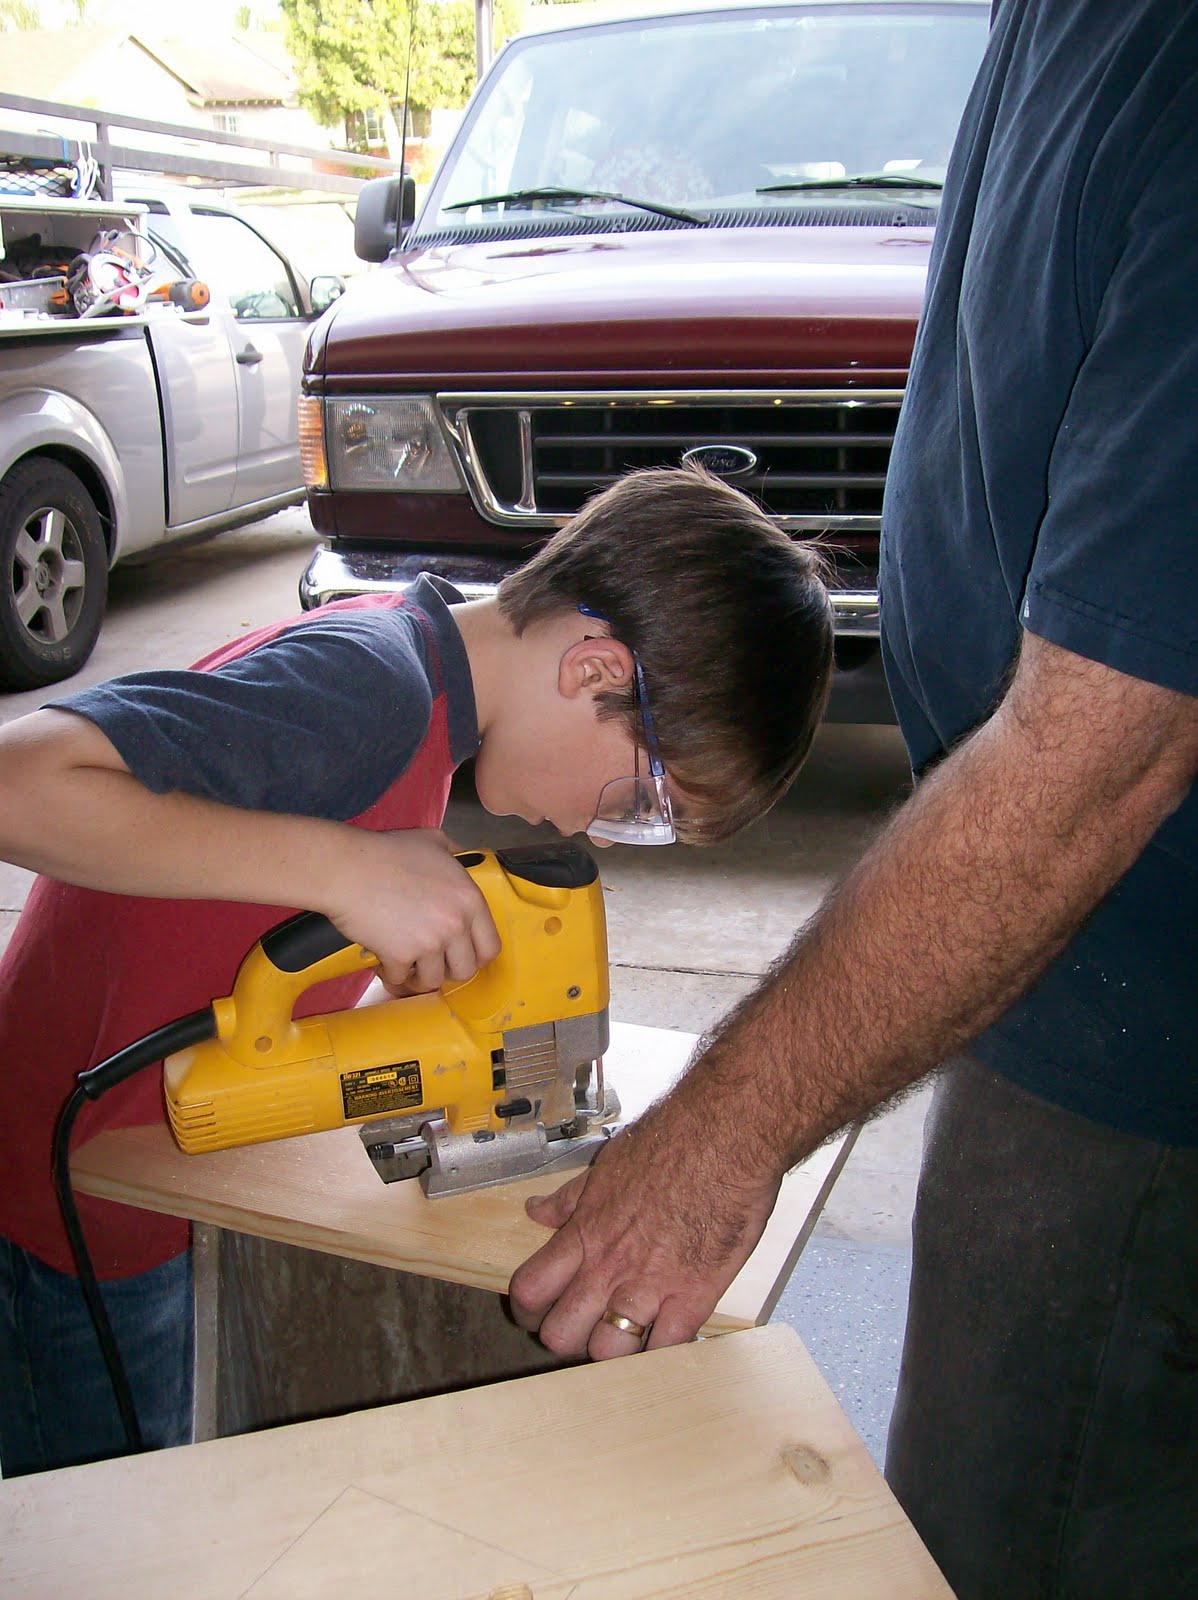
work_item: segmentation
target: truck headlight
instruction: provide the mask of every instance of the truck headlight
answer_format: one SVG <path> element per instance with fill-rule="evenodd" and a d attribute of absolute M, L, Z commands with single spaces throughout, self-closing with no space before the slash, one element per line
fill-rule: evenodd
<path fill-rule="evenodd" d="M 464 487 L 430 397 L 325 400 L 326 447 L 330 486 L 334 490 L 371 490 L 426 493 L 461 492 Z"/>

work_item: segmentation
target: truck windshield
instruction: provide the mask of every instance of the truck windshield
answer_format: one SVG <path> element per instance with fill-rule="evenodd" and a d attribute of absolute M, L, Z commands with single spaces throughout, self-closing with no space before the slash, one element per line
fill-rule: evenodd
<path fill-rule="evenodd" d="M 538 216 L 613 212 L 646 202 L 696 212 L 809 204 L 841 185 L 860 197 L 874 177 L 885 194 L 905 175 L 914 203 L 934 205 L 963 106 L 985 47 L 989 6 L 968 3 L 802 7 L 703 13 L 532 35 L 509 45 L 482 86 L 444 163 L 418 227 L 421 233 Z"/>

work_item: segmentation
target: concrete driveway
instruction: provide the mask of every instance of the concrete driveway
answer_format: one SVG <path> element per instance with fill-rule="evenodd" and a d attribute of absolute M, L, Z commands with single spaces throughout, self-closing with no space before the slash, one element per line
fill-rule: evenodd
<path fill-rule="evenodd" d="M 613 849 L 601 853 L 612 962 L 612 1016 L 620 1020 L 699 1033 L 753 986 L 840 873 L 851 864 L 907 789 L 907 768 L 900 739 L 893 728 L 826 726 L 793 793 L 764 821 L 730 844 L 706 851 Z M 909 1226 L 927 1090 L 865 1127 L 777 1313 L 799 1329 L 876 1457 L 880 1456 L 896 1368 L 909 1258 Z M 62 691 L 148 667 L 184 666 L 218 644 L 297 610 L 296 584 L 315 541 L 302 508 L 138 566 L 115 570 L 108 615 L 93 659 Z M 447 829 L 461 846 L 528 841 L 536 835 L 521 822 L 491 818 L 477 805 L 468 781 L 460 781 L 451 803 Z M 29 875 L 0 864 L 0 939 L 6 939 L 28 889 Z M 0 697 L 0 721 L 8 721 L 56 697 L 49 691 Z"/>

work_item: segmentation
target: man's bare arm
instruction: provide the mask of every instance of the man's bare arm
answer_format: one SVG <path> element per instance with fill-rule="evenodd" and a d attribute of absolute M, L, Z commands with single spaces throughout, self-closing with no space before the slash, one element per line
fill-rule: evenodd
<path fill-rule="evenodd" d="M 1184 798 L 1198 764 L 1198 700 L 1133 679 L 1027 635 L 1012 686 L 994 716 L 931 774 L 803 931 L 769 980 L 728 1019 L 682 1082 L 629 1133 L 614 1140 L 591 1170 L 529 1211 L 559 1231 L 512 1279 L 513 1310 L 555 1350 L 626 1354 L 630 1337 L 596 1320 L 610 1303 L 638 1322 L 654 1322 L 652 1345 L 693 1337 L 758 1240 L 785 1170 L 846 1124 L 866 1114 L 976 1036 L 1024 991 L 1139 855 L 1154 832 Z"/>
<path fill-rule="evenodd" d="M 153 794 L 134 778 L 107 737 L 82 716 L 51 709 L 35 713 L 0 730 L 0 858 L 82 887 L 161 898 L 201 898 L 313 909 L 330 916 L 343 932 L 380 955 L 384 979 L 397 986 L 407 982 L 414 966 L 417 987 L 436 988 L 445 975 L 465 979 L 498 951 L 498 938 L 483 896 L 452 856 L 449 841 L 432 829 L 383 834 L 320 819 L 249 811 L 181 793 Z"/>

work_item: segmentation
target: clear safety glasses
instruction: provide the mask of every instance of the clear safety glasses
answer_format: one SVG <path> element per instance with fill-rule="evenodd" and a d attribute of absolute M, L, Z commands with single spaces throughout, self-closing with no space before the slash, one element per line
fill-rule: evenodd
<path fill-rule="evenodd" d="M 643 671 L 639 659 L 633 654 L 634 682 L 639 720 L 643 729 L 649 772 L 642 775 L 640 740 L 636 744 L 636 771 L 634 775 L 608 782 L 601 791 L 595 816 L 586 829 L 588 837 L 609 842 L 640 845 L 668 845 L 677 839 L 671 800 L 659 751 L 653 718 L 649 707 Z M 583 614 L 607 622 L 607 618 L 585 606 L 579 606 Z"/>

